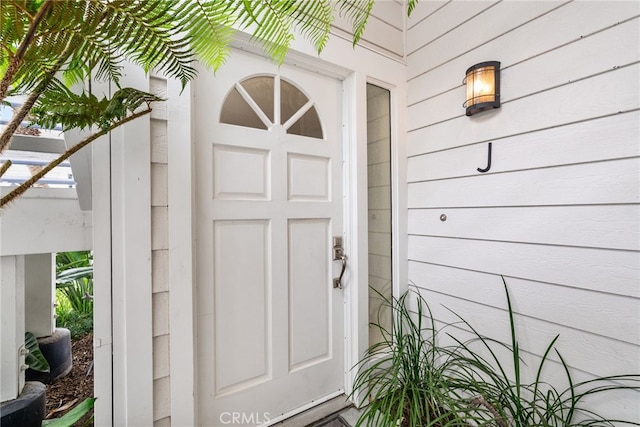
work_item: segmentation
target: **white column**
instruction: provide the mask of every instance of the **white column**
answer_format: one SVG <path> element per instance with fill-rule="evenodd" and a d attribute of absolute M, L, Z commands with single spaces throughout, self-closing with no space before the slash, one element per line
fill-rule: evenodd
<path fill-rule="evenodd" d="M 0 393 L 0 402 L 17 398 L 24 386 L 24 355 L 21 351 L 24 347 L 25 322 L 24 289 L 24 256 L 1 256 L 0 261 Z"/>
<path fill-rule="evenodd" d="M 54 309 L 55 297 L 55 255 L 50 253 L 41 254 L 25 255 L 25 327 L 27 331 L 31 332 L 38 338 L 53 335 L 55 327 Z"/>
<path fill-rule="evenodd" d="M 113 356 L 113 425 L 149 426 L 153 424 L 153 371 L 151 253 L 151 166 L 150 119 L 148 114 L 111 131 L 111 231 Z M 125 86 L 149 90 L 149 79 L 141 68 L 127 64 L 120 83 Z M 94 239 L 96 248 L 100 243 Z"/>

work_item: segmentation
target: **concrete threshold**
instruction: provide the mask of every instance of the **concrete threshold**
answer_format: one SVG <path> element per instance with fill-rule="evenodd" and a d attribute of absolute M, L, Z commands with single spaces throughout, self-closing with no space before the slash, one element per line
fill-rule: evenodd
<path fill-rule="evenodd" d="M 273 426 L 282 427 L 353 427 L 359 416 L 359 412 L 347 398 L 344 394 L 292 417 L 275 424 Z"/>

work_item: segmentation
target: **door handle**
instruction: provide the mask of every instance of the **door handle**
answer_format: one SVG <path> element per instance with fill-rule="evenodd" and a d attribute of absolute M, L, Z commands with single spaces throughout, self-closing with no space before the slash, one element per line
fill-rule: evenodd
<path fill-rule="evenodd" d="M 333 288 L 343 289 L 342 279 L 345 272 L 346 267 L 347 263 L 347 258 L 344 252 L 342 244 L 342 237 L 336 235 L 333 239 L 333 255 L 332 259 L 341 261 L 341 271 L 339 277 L 333 279 Z"/>
<path fill-rule="evenodd" d="M 338 278 L 334 278 L 333 281 L 333 286 L 334 288 L 343 289 L 342 279 L 345 272 L 346 267 L 347 263 L 347 259 L 346 255 L 342 254 L 339 259 L 341 260 L 342 265 L 340 274 Z"/>

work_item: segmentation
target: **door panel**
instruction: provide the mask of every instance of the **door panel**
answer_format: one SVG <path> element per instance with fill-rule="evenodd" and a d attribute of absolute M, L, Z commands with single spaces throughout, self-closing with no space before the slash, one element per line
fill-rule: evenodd
<path fill-rule="evenodd" d="M 197 350 L 198 410 L 199 424 L 208 426 L 226 424 L 234 415 L 238 425 L 260 425 L 343 390 L 344 372 L 343 346 L 344 342 L 343 293 L 332 286 L 332 236 L 342 236 L 342 151 L 340 139 L 340 99 L 341 85 L 339 81 L 285 66 L 280 67 L 251 54 L 234 51 L 229 61 L 214 75 L 202 69 L 194 84 L 194 121 L 196 152 Z"/>
<path fill-rule="evenodd" d="M 329 299 L 334 291 L 326 285 L 325 279 L 330 272 L 329 257 L 330 247 L 328 246 L 330 226 L 328 219 L 302 219 L 289 221 L 289 371 L 295 371 L 331 357 L 330 339 L 331 335 L 329 305 Z"/>
<path fill-rule="evenodd" d="M 214 299 L 215 303 L 214 320 L 215 329 L 214 340 L 216 367 L 215 375 L 216 393 L 220 395 L 233 391 L 237 391 L 264 381 L 270 377 L 270 363 L 266 356 L 271 343 L 271 339 L 267 320 L 271 311 L 268 297 L 270 285 L 267 264 L 269 256 L 269 223 L 265 221 L 247 220 L 243 221 L 215 221 L 214 226 Z"/>

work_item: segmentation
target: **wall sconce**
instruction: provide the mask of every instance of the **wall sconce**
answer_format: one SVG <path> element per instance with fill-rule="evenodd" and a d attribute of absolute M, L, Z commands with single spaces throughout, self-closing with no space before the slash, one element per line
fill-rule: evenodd
<path fill-rule="evenodd" d="M 496 61 L 487 61 L 475 65 L 467 69 L 465 78 L 463 82 L 466 84 L 466 101 L 463 105 L 466 109 L 466 115 L 469 116 L 488 109 L 500 107 L 500 62 Z"/>

